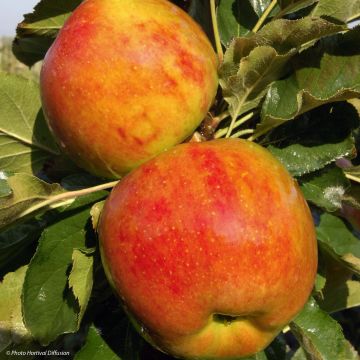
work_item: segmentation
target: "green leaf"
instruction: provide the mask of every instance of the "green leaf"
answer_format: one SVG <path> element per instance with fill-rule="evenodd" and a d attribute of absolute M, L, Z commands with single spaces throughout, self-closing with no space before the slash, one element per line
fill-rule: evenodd
<path fill-rule="evenodd" d="M 360 92 L 360 54 L 357 50 L 357 45 L 360 40 L 360 28 L 356 28 L 344 34 L 333 36 L 320 40 L 318 45 L 303 52 L 292 60 L 292 74 L 284 79 L 275 81 L 268 90 L 262 107 L 261 122 L 257 127 L 255 135 L 264 134 L 273 128 L 299 115 L 323 104 L 344 100 L 359 96 Z"/>
<path fill-rule="evenodd" d="M 44 164 L 48 161 L 51 156 L 51 154 L 38 148 L 35 148 L 24 143 L 12 137 L 0 132 L 0 167 L 11 173 L 15 173 L 19 172 L 24 173 L 36 174 L 42 169 Z"/>
<path fill-rule="evenodd" d="M 235 37 L 245 36 L 251 32 L 251 30 L 255 25 L 258 19 L 258 17 L 254 9 L 248 1 L 240 0 L 222 0 L 219 5 L 217 9 L 217 17 L 220 36 L 222 42 L 225 46 L 229 44 L 231 40 Z M 261 7 L 259 3 L 257 7 Z"/>
<path fill-rule="evenodd" d="M 3 228 L 30 214 L 43 207 L 47 206 L 49 200 L 65 191 L 57 184 L 49 184 L 29 174 L 16 174 L 8 178 L 8 183 L 12 190 L 12 195 L 5 198 L 0 198 L 0 228 Z"/>
<path fill-rule="evenodd" d="M 321 217 L 320 223 L 316 229 L 320 247 L 333 258 L 346 266 L 350 270 L 359 275 L 360 273 L 360 240 L 354 236 L 341 219 L 331 214 L 324 213 Z"/>
<path fill-rule="evenodd" d="M 198 0 L 194 1 L 189 1 L 189 5 L 188 12 L 191 17 L 200 25 L 206 34 L 209 39 L 213 39 L 213 35 L 214 35 L 211 17 L 210 2 L 207 0 Z"/>
<path fill-rule="evenodd" d="M 320 274 L 318 273 L 316 276 L 316 278 L 314 288 L 314 292 L 317 293 L 321 293 L 324 287 L 326 282 L 326 278 Z"/>
<path fill-rule="evenodd" d="M 0 198 L 5 197 L 6 197 L 12 194 L 12 191 L 6 179 L 7 179 L 7 177 L 4 172 L 0 172 Z"/>
<path fill-rule="evenodd" d="M 295 12 L 304 8 L 310 6 L 318 1 L 319 0 L 278 0 L 277 2 L 281 10 L 277 15 L 279 17 L 290 13 Z"/>
<path fill-rule="evenodd" d="M 78 317 L 80 323 L 86 310 L 91 293 L 93 284 L 93 265 L 94 261 L 93 256 L 85 254 L 78 249 L 74 249 L 72 255 L 72 267 L 71 272 L 69 276 L 69 285 L 73 292 L 78 302 L 80 309 L 79 315 Z"/>
<path fill-rule="evenodd" d="M 29 248 L 33 242 L 37 240 L 39 237 L 43 228 L 47 224 L 43 221 L 37 220 L 33 220 L 33 221 L 15 225 L 4 231 L 0 232 L 0 278 L 4 268 L 15 265 L 17 260 L 21 263 L 25 259 L 29 258 L 31 255 Z"/>
<path fill-rule="evenodd" d="M 16 37 L 13 46 L 13 50 L 16 57 L 22 62 L 29 66 L 42 59 L 55 38 L 58 32 L 72 12 L 83 0 L 59 0 L 55 2 L 52 0 L 41 0 L 35 7 L 33 13 L 24 15 L 24 20 L 18 24 Z"/>
<path fill-rule="evenodd" d="M 28 66 L 32 66 L 39 61 L 43 59 L 46 53 L 52 44 L 54 40 L 53 38 L 50 38 L 38 36 L 34 36 L 30 37 L 16 37 L 13 42 L 12 49 L 15 56 L 19 61 Z"/>
<path fill-rule="evenodd" d="M 335 312 L 354 307 L 360 306 L 360 282 L 355 280 L 348 280 L 345 282 L 339 283 L 335 286 L 330 286 L 325 288 L 323 294 L 324 298 L 323 301 L 319 301 L 319 305 L 327 312 Z"/>
<path fill-rule="evenodd" d="M 357 360 L 358 356 L 349 343 L 343 335 L 342 330 L 339 324 L 323 311 L 318 306 L 314 299 L 310 299 L 301 312 L 289 326 L 299 342 L 308 359 L 321 360 L 333 360 L 338 359 Z"/>
<path fill-rule="evenodd" d="M 58 222 L 46 228 L 42 234 L 37 250 L 29 265 L 24 282 L 22 302 L 24 322 L 34 338 L 45 346 L 62 334 L 78 331 L 80 308 L 68 283 L 68 273 L 71 267 L 73 250 L 77 248 L 85 248 L 89 216 L 89 205 L 103 197 L 104 193 L 100 192 L 77 200 L 64 212 Z"/>
<path fill-rule="evenodd" d="M 329 212 L 335 211 L 341 208 L 344 195 L 350 186 L 350 183 L 345 176 L 342 170 L 336 166 L 332 166 L 307 176 L 302 177 L 300 180 L 301 189 L 304 195 L 307 200 Z"/>
<path fill-rule="evenodd" d="M 306 146 L 299 144 L 295 144 L 282 148 L 277 148 L 273 146 L 269 146 L 268 149 L 272 154 L 278 158 L 293 176 L 300 176 L 323 168 L 327 165 L 344 156 L 350 155 L 354 149 L 354 141 L 352 137 L 349 137 L 338 143 L 327 143 L 316 146 Z"/>
<path fill-rule="evenodd" d="M 61 180 L 61 186 L 68 190 L 75 191 L 73 190 L 78 190 L 99 185 L 105 181 L 88 173 L 81 172 L 81 173 L 77 172 L 75 173 L 67 176 Z"/>
<path fill-rule="evenodd" d="M 39 87 L 36 83 L 18 76 L 0 73 L 0 106 L 1 110 L 0 117 L 0 169 L 12 172 L 19 171 L 33 173 L 37 172 L 48 158 L 54 155 L 58 155 L 59 151 L 47 126 L 41 109 L 41 105 Z"/>
<path fill-rule="evenodd" d="M 236 39 L 231 43 L 224 56 L 224 61 L 219 71 L 220 83 L 223 90 L 224 99 L 229 103 L 229 111 L 233 119 L 236 118 L 245 112 L 257 107 L 266 92 L 268 85 L 282 75 L 286 64 L 291 57 L 295 55 L 302 45 L 318 38 L 341 31 L 344 27 L 335 25 L 322 19 L 306 17 L 302 19 L 293 21 L 287 20 L 281 20 L 273 21 L 266 25 L 257 33 L 249 37 L 241 37 Z"/>
<path fill-rule="evenodd" d="M 312 12 L 312 16 L 321 16 L 326 18 L 326 19 L 338 21 L 346 23 L 354 19 L 360 15 L 360 0 L 319 0 L 318 3 Z"/>
<path fill-rule="evenodd" d="M 360 210 L 360 186 L 356 183 L 352 182 L 352 185 L 344 195 L 343 198 L 343 207 L 346 206 L 349 208 L 354 208 L 353 212 L 356 213 L 356 209 Z M 360 229 L 360 222 L 355 219 L 355 223 L 352 222 L 352 219 L 348 219 L 350 223 L 354 226 L 354 228 Z M 345 173 L 347 178 L 351 180 L 355 179 L 351 176 L 350 178 L 345 168 Z"/>
<path fill-rule="evenodd" d="M 119 360 L 120 358 L 113 351 L 101 336 L 99 330 L 92 325 L 89 329 L 85 345 L 83 347 L 75 356 L 74 360 Z"/>
<path fill-rule="evenodd" d="M 329 313 L 336 312 L 360 305 L 360 282 L 352 279 L 352 272 L 343 266 L 339 266 L 337 262 L 333 262 L 333 260 L 327 260 L 326 283 L 318 299 L 318 303 L 323 310 Z"/>
<path fill-rule="evenodd" d="M 16 271 L 11 273 L 8 273 L 0 283 L 0 327 L 1 331 L 0 342 L 0 352 L 4 349 L 11 343 L 17 344 L 31 340 L 31 336 L 23 323 L 21 307 L 21 292 L 27 267 L 23 266 Z"/>
<path fill-rule="evenodd" d="M 268 7 L 270 5 L 271 1 L 272 0 L 249 0 L 250 3 L 258 17 L 260 17 Z"/>

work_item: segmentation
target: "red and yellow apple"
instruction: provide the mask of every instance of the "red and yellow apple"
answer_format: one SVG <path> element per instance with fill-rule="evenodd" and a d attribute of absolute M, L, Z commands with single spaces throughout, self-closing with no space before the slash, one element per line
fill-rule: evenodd
<path fill-rule="evenodd" d="M 217 88 L 217 58 L 209 41 L 201 29 L 188 15 L 175 5 L 165 0 L 85 0 L 70 16 L 46 55 L 41 73 L 41 91 L 44 113 L 49 125 L 60 145 L 79 165 L 96 175 L 111 178 L 117 178 L 159 153 L 181 142 L 193 133 L 204 117 L 213 101 Z"/>
<path fill-rule="evenodd" d="M 197 143 L 181 144 L 142 165 L 125 177 L 113 190 L 106 202 L 100 219 L 99 230 L 100 246 L 104 267 L 110 282 L 122 301 L 125 308 L 146 339 L 163 351 L 178 357 L 193 359 L 228 359 L 253 354 L 265 348 L 291 319 L 302 309 L 312 289 L 317 267 L 317 246 L 313 221 L 308 207 L 296 183 L 285 169 L 265 148 L 245 140 L 229 139 Z"/>

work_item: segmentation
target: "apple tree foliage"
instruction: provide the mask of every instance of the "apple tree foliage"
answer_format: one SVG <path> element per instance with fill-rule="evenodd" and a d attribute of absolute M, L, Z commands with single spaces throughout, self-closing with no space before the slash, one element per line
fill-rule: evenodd
<path fill-rule="evenodd" d="M 191 14 L 202 26 L 217 47 L 221 61 L 219 72 L 221 90 L 209 115 L 198 129 L 197 137 L 203 140 L 224 137 L 242 137 L 267 147 L 287 168 L 296 179 L 311 207 L 316 225 L 319 249 L 319 272 L 311 298 L 300 314 L 291 322 L 266 350 L 250 358 L 261 360 L 285 359 L 348 360 L 357 359 L 360 345 L 359 322 L 360 291 L 360 160 L 357 153 L 360 143 L 360 27 L 355 24 L 360 15 L 360 0 L 198 0 L 190 1 L 180 0 L 175 2 Z M 152 348 L 135 332 L 112 294 L 103 272 L 97 246 L 96 227 L 103 203 L 114 184 L 87 174 L 76 166 L 60 151 L 47 127 L 42 111 L 38 83 L 14 75 L 0 72 L 0 359 L 7 351 L 48 350 L 68 351 L 75 360 L 90 359 L 171 359 Z M 18 27 L 12 50 L 19 61 L 30 66 L 41 60 L 69 15 L 82 0 L 41 0 L 31 14 L 26 14 Z M 350 311 L 354 318 L 345 320 Z"/>

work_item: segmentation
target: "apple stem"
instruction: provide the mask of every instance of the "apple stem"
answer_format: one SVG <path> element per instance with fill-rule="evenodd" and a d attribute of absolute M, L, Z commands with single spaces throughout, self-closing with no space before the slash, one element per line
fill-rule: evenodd
<path fill-rule="evenodd" d="M 107 183 L 98 185 L 93 187 L 82 189 L 80 190 L 70 191 L 53 196 L 33 206 L 26 209 L 20 216 L 23 217 L 28 215 L 42 208 L 51 206 L 53 208 L 68 204 L 68 200 L 76 198 L 80 196 L 88 195 L 88 194 L 107 189 L 114 187 L 119 181 L 119 180 Z M 56 204 L 56 207 L 51 205 Z"/>
<path fill-rule="evenodd" d="M 353 181 L 360 183 L 360 178 L 356 176 L 346 173 L 345 174 L 346 178 Z"/>
<path fill-rule="evenodd" d="M 235 121 L 233 125 L 233 129 L 243 124 L 247 121 L 253 118 L 253 116 L 257 113 L 255 112 L 251 112 L 246 115 Z M 214 138 L 220 138 L 224 136 L 228 133 L 229 127 L 227 127 L 217 131 L 214 136 Z M 247 133 L 249 133 L 248 131 Z M 231 137 L 233 137 L 232 135 Z"/>
<path fill-rule="evenodd" d="M 215 0 L 210 0 L 211 14 L 213 28 L 215 43 L 218 56 L 220 64 L 223 60 L 223 56 L 224 57 L 223 51 L 220 38 L 217 20 L 216 13 L 216 9 Z"/>
<path fill-rule="evenodd" d="M 241 130 L 230 136 L 230 138 L 238 138 L 244 135 L 248 134 L 252 134 L 254 133 L 254 129 L 243 129 L 245 130 Z"/>
<path fill-rule="evenodd" d="M 256 33 L 261 27 L 270 13 L 276 5 L 277 4 L 277 0 L 272 0 L 272 1 L 261 16 L 252 30 L 253 33 Z"/>

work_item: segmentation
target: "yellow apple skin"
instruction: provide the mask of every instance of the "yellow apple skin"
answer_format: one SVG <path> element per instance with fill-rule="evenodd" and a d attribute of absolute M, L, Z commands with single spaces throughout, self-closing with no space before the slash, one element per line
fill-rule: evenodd
<path fill-rule="evenodd" d="M 159 348 L 173 356 L 190 359 L 232 359 L 251 355 L 265 348 L 302 308 L 306 302 L 313 287 L 317 266 L 317 246 L 313 221 L 308 207 L 296 183 L 284 168 L 265 148 L 245 140 L 229 139 L 179 145 L 142 165 L 124 178 L 113 190 L 105 204 L 100 221 L 99 230 L 100 245 L 104 267 L 110 282 L 122 300 L 126 310 L 142 329 L 143 336 Z M 218 314 L 232 316 L 224 321 Z"/>
<path fill-rule="evenodd" d="M 202 121 L 213 101 L 217 88 L 217 58 L 210 43 L 201 29 L 184 11 L 165 0 L 86 0 L 74 11 L 65 24 L 45 58 L 41 73 L 41 90 L 44 113 L 49 125 L 60 145 L 79 165 L 96 175 L 109 178 L 118 178 L 148 159 L 186 139 Z"/>

